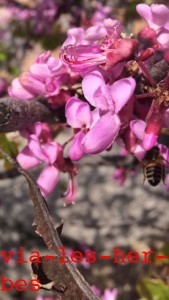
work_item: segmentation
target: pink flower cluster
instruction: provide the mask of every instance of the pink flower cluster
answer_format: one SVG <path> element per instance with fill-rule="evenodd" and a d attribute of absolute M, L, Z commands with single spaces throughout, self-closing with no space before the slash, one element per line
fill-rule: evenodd
<path fill-rule="evenodd" d="M 64 145 L 59 144 L 54 138 L 57 134 L 52 134 L 52 126 L 45 124 L 36 124 L 23 135 L 28 139 L 28 144 L 18 156 L 18 161 L 26 169 L 44 162 L 46 165 L 39 178 L 38 183 L 44 195 L 50 195 L 58 181 L 60 172 L 68 172 L 70 180 L 66 194 L 68 204 L 73 201 L 76 191 L 74 177 L 77 173 L 73 162 L 80 160 L 85 154 L 94 155 L 110 149 L 115 141 L 126 151 L 142 161 L 147 151 L 158 145 L 165 160 L 169 154 L 167 146 L 159 144 L 158 139 L 162 128 L 169 128 L 168 116 L 169 110 L 166 104 L 169 100 L 169 80 L 167 76 L 157 83 L 152 77 L 149 70 L 153 64 L 168 57 L 169 37 L 169 9 L 164 5 L 152 4 L 154 5 L 139 4 L 136 8 L 138 13 L 145 19 L 148 24 L 138 35 L 137 39 L 123 34 L 121 22 L 109 17 L 110 8 L 98 5 L 97 10 L 91 19 L 88 28 L 79 27 L 68 29 L 67 38 L 61 48 L 59 59 L 52 57 L 49 51 L 42 53 L 31 67 L 29 71 L 22 74 L 13 81 L 9 90 L 9 95 L 23 100 L 31 100 L 39 95 L 43 95 L 54 110 L 61 106 L 65 106 L 65 115 L 66 121 L 61 127 L 68 126 L 72 129 L 72 134 Z M 125 180 L 125 170 L 121 169 L 114 177 L 122 184 Z M 65 158 L 65 146 L 69 143 L 68 158 Z M 141 88 L 144 82 L 145 88 Z M 49 176 L 53 179 L 48 180 Z"/>

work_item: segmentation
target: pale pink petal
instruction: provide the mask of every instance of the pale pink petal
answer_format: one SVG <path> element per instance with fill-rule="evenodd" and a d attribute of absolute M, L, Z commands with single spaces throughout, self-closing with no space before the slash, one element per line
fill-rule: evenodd
<path fill-rule="evenodd" d="M 115 112 L 114 111 L 114 105 L 113 100 L 111 94 L 110 87 L 104 83 L 94 92 L 93 98 L 95 101 L 95 107 L 99 108 L 99 109 L 107 111 L 108 110 Z"/>
<path fill-rule="evenodd" d="M 34 98 L 34 94 L 29 91 L 23 87 L 24 86 L 20 83 L 19 78 L 17 78 L 13 80 L 11 85 L 8 89 L 9 96 L 12 97 L 16 97 L 18 99 L 25 100 L 29 100 Z"/>
<path fill-rule="evenodd" d="M 38 165 L 39 165 L 40 161 L 39 162 L 38 158 L 34 157 L 28 146 L 26 146 L 17 156 L 17 160 L 20 165 L 23 169 L 27 169 L 26 170 L 34 167 Z"/>
<path fill-rule="evenodd" d="M 95 70 L 95 71 L 89 73 L 83 78 L 82 83 L 82 87 L 85 98 L 89 101 L 90 104 L 96 107 L 96 100 L 94 96 L 94 95 L 99 88 L 103 85 L 105 85 L 105 83 L 102 75 L 99 71 Z"/>
<path fill-rule="evenodd" d="M 111 113 L 106 113 L 108 114 L 103 115 L 100 119 L 90 130 L 86 135 L 82 143 L 82 147 L 85 153 L 94 154 L 99 153 L 108 148 L 112 144 L 118 133 L 120 129 L 120 124 L 121 124 L 118 116 L 114 114 L 113 116 Z"/>
<path fill-rule="evenodd" d="M 138 139 L 142 141 L 144 136 L 145 129 L 147 124 L 143 121 L 139 119 L 137 120 L 132 120 L 130 123 L 130 127 L 132 131 L 136 136 Z"/>
<path fill-rule="evenodd" d="M 31 136 L 31 138 L 29 142 L 29 146 L 30 150 L 34 156 L 42 162 L 48 162 L 48 157 L 43 150 L 39 141 L 37 137 L 35 136 Z"/>
<path fill-rule="evenodd" d="M 81 127 L 86 126 L 86 128 L 90 127 L 92 120 L 92 114 L 90 110 L 90 105 L 89 107 L 88 103 L 83 102 L 79 107 L 77 110 L 76 116 L 77 114 L 77 119 L 81 125 Z"/>
<path fill-rule="evenodd" d="M 85 125 L 88 127 L 90 125 L 91 121 L 92 115 L 90 111 L 90 108 L 88 104 L 82 101 L 75 97 L 71 97 L 66 104 L 66 108 L 65 109 L 66 113 L 65 113 L 67 120 L 67 122 L 71 127 L 76 128 L 80 128 Z"/>
<path fill-rule="evenodd" d="M 163 31 L 157 38 L 158 42 L 161 44 L 163 49 L 165 49 L 169 48 L 169 30 L 163 30 Z"/>
<path fill-rule="evenodd" d="M 49 142 L 49 143 L 42 145 L 43 152 L 45 153 L 48 158 L 48 162 L 51 164 L 52 164 L 56 161 L 58 153 L 58 143 L 56 142 Z"/>
<path fill-rule="evenodd" d="M 136 158 L 140 161 L 142 161 L 142 160 L 144 157 L 146 153 L 145 149 L 139 144 L 138 144 L 134 147 L 136 148 L 132 148 L 132 152 Z"/>
<path fill-rule="evenodd" d="M 43 82 L 45 82 L 45 81 L 47 77 L 51 77 L 51 71 L 49 69 L 47 64 L 38 63 L 34 63 L 36 64 L 31 65 L 30 70 L 31 74 L 37 79 Z"/>
<path fill-rule="evenodd" d="M 138 4 L 136 7 L 136 9 L 138 13 L 141 17 L 145 19 L 149 26 L 151 26 L 152 22 L 152 14 L 150 6 L 149 6 L 146 4 Z"/>
<path fill-rule="evenodd" d="M 28 90 L 31 93 L 35 95 L 45 95 L 46 91 L 45 89 L 45 85 L 40 81 L 34 78 L 31 74 L 32 73 L 27 72 L 23 72 L 20 76 L 19 79 L 24 88 Z"/>
<path fill-rule="evenodd" d="M 169 20 L 169 11 L 168 7 L 163 4 L 152 4 L 151 7 L 152 15 L 154 24 L 156 24 L 160 27 L 165 25 Z"/>
<path fill-rule="evenodd" d="M 50 165 L 45 168 L 44 168 L 39 177 L 37 181 L 37 183 L 41 191 L 43 196 L 45 197 L 52 193 L 56 186 L 59 179 L 59 177 L 60 171 L 52 165 Z"/>
<path fill-rule="evenodd" d="M 81 131 L 77 133 L 74 138 L 69 150 L 69 156 L 71 160 L 77 161 L 81 159 L 84 154 L 82 147 L 82 141 L 85 135 L 82 131 Z"/>
<path fill-rule="evenodd" d="M 113 100 L 115 104 L 115 112 L 118 113 L 127 102 L 133 94 L 135 89 L 136 84 L 134 79 L 131 77 L 127 78 L 124 78 L 117 81 L 111 86 L 111 93 Z"/>

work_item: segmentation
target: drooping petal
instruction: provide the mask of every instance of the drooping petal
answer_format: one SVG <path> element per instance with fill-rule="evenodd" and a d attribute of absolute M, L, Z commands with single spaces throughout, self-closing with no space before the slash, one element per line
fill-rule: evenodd
<path fill-rule="evenodd" d="M 26 146 L 17 156 L 17 160 L 20 165 L 23 169 L 27 169 L 26 170 L 34 167 L 38 165 L 39 165 L 40 161 L 39 162 L 38 158 L 34 157 L 28 146 Z"/>
<path fill-rule="evenodd" d="M 45 197 L 52 193 L 55 187 L 56 186 L 59 179 L 59 170 L 52 165 L 50 165 L 43 169 L 43 170 L 38 178 L 37 183 L 44 197 Z"/>
<path fill-rule="evenodd" d="M 131 77 L 127 78 L 124 78 L 117 81 L 111 86 L 111 93 L 113 100 L 115 104 L 115 112 L 118 113 L 127 102 L 133 94 L 135 89 L 136 84 L 134 79 Z"/>
<path fill-rule="evenodd" d="M 81 159 L 84 154 L 82 147 L 82 141 L 85 135 L 81 130 L 80 132 L 78 132 L 74 138 L 69 150 L 69 156 L 71 160 L 77 161 Z"/>
<path fill-rule="evenodd" d="M 75 176 L 71 174 L 69 174 L 69 177 L 67 189 L 63 194 L 63 195 L 65 202 L 66 206 L 68 204 L 73 204 L 75 202 L 77 195 L 77 186 Z"/>
<path fill-rule="evenodd" d="M 98 122 L 95 123 L 95 124 L 85 136 L 83 141 L 82 142 L 82 146 L 83 150 L 85 153 L 94 154 L 99 153 L 108 148 L 112 144 L 118 133 L 120 129 L 120 120 L 118 116 L 114 114 L 113 116 L 111 113 L 107 113 L 100 118 Z"/>

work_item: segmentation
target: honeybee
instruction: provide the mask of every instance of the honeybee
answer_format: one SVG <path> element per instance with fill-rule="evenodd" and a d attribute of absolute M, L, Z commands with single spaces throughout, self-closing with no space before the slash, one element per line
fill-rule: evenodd
<path fill-rule="evenodd" d="M 143 171 L 144 173 L 144 180 L 145 182 L 146 178 L 150 185 L 155 186 L 157 186 L 160 182 L 162 180 L 164 184 L 165 176 L 165 170 L 164 166 L 163 161 L 164 160 L 160 153 L 160 149 L 156 146 L 154 147 L 148 151 L 147 152 L 145 156 L 143 161 L 144 163 Z"/>

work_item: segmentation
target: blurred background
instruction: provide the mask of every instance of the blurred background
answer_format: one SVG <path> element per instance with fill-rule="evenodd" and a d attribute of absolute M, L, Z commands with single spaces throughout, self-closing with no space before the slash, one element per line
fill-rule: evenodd
<path fill-rule="evenodd" d="M 63 177 L 57 191 L 47 199 L 48 204 L 54 218 L 64 219 L 64 226 L 62 236 L 63 245 L 67 249 L 68 253 L 74 250 L 79 250 L 85 253 L 86 249 L 96 251 L 97 255 L 112 255 L 112 260 L 101 260 L 97 259 L 96 263 L 88 264 L 83 263 L 77 266 L 91 286 L 97 287 L 103 295 L 106 288 L 110 290 L 117 289 L 118 293 L 116 299 L 121 300 L 137 300 L 141 299 L 154 300 L 169 299 L 169 259 L 155 261 L 155 255 L 165 255 L 169 257 L 169 200 L 168 193 L 165 189 L 163 183 L 153 188 L 146 181 L 143 185 L 143 173 L 141 165 L 136 165 L 133 158 L 122 156 L 118 148 L 100 155 L 91 157 L 85 157 L 79 162 L 78 189 L 78 199 L 75 205 L 63 206 L 63 201 L 60 197 L 60 192 L 65 185 L 65 178 Z M 51 50 L 53 56 L 58 57 L 59 53 L 59 48 L 65 40 L 67 28 L 79 26 L 83 20 L 91 16 L 96 7 L 96 1 L 83 0 L 79 1 L 69 0 L 65 1 L 49 0 L 18 0 L 14 1 L 0 0 L 0 97 L 7 95 L 7 89 L 13 79 L 17 77 L 21 72 L 26 71 L 42 50 Z M 20 278 L 25 279 L 28 283 L 31 279 L 31 271 L 30 264 L 16 264 L 17 252 L 22 245 L 25 259 L 29 259 L 31 250 L 37 250 L 43 255 L 49 253 L 40 236 L 35 234 L 32 228 L 34 213 L 32 204 L 29 195 L 27 183 L 22 176 L 17 175 L 15 171 L 1 159 L 0 178 L 0 251 L 13 251 L 14 255 L 8 264 L 4 263 L 2 256 L 0 256 L 0 274 L 14 281 Z M 136 34 L 143 28 L 145 23 L 138 16 L 135 8 L 139 1 L 114 1 L 103 1 L 102 3 L 112 8 L 111 16 L 122 21 L 126 32 Z M 0 291 L 0 300 L 35 300 L 41 294 L 41 300 L 48 298 L 54 299 L 61 299 L 49 292 L 44 291 L 30 292 L 28 288 L 24 293 L 13 290 L 9 292 Z M 113 251 L 115 247 L 127 253 L 133 249 L 140 254 L 140 262 L 133 264 L 128 263 L 120 264 L 113 264 Z M 18 132 L 0 135 L 0 143 L 6 143 L 14 157 L 24 144 Z M 142 264 L 142 251 L 154 250 L 151 264 Z M 134 168 L 123 175 L 122 182 L 117 173 L 123 163 Z M 68 133 L 64 132 L 59 138 L 64 141 Z M 40 170 L 32 170 L 32 174 L 36 178 Z M 157 1 L 161 3 L 168 5 L 168 1 Z M 155 3 L 152 1 L 144 1 L 148 4 Z M 115 298 L 105 298 L 111 300 Z"/>

